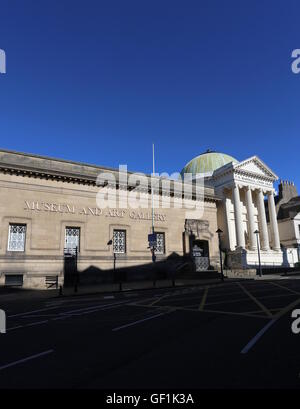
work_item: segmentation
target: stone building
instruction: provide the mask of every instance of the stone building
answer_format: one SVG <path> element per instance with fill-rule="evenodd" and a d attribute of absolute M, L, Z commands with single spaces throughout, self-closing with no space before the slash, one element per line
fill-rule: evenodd
<path fill-rule="evenodd" d="M 274 197 L 274 183 L 279 177 L 258 157 L 254 156 L 240 162 L 234 158 L 227 155 L 208 151 L 189 162 L 181 173 L 192 172 L 192 179 L 197 178 L 197 174 L 204 174 L 205 180 L 205 186 L 210 186 L 214 188 L 215 193 L 221 200 L 218 204 L 218 210 L 217 215 L 219 228 L 223 231 L 222 240 L 222 247 L 227 253 L 227 262 L 229 267 L 240 268 L 246 268 L 258 266 L 258 259 L 257 242 L 261 251 L 261 261 L 263 265 L 274 266 L 281 266 L 283 262 L 283 256 L 280 245 L 280 239 L 277 221 Z M 270 230 L 268 228 L 264 201 L 266 196 L 270 217 Z M 257 238 L 255 231 L 260 231 Z"/>
<path fill-rule="evenodd" d="M 19 284 L 25 287 L 45 287 L 46 278 L 57 277 L 62 283 L 64 267 L 65 254 L 78 248 L 78 271 L 84 271 L 92 266 L 102 271 L 112 269 L 115 253 L 117 260 L 117 267 L 127 267 L 151 263 L 152 258 L 148 242 L 148 236 L 152 231 L 152 217 L 151 206 L 146 209 L 129 209 L 117 208 L 98 209 L 95 197 L 101 188 L 96 185 L 97 176 L 102 173 L 115 174 L 117 190 L 130 190 L 126 180 L 120 181 L 118 170 L 15 152 L 0 151 L 0 224 L 0 284 Z M 217 226 L 217 198 L 212 187 L 206 186 L 204 194 L 204 210 L 202 220 L 186 220 L 186 208 L 155 208 L 154 217 L 155 232 L 158 236 L 156 252 L 157 261 L 166 258 L 172 254 L 183 256 L 190 253 L 190 249 L 196 244 L 205 248 L 208 265 L 217 266 L 218 261 Z M 178 190 L 174 181 L 169 195 L 172 203 L 181 197 L 182 192 Z M 154 196 L 160 202 L 165 192 L 160 189 Z M 148 190 L 144 194 L 144 200 L 151 201 L 151 195 Z"/>
<path fill-rule="evenodd" d="M 92 267 L 103 274 L 112 269 L 115 258 L 118 268 L 144 266 L 153 262 L 147 236 L 153 232 L 153 221 L 156 235 L 155 253 L 157 261 L 168 259 L 172 255 L 193 260 L 196 270 L 219 268 L 219 255 L 217 229 L 222 228 L 222 247 L 227 253 L 227 264 L 239 268 L 247 268 L 257 265 L 257 243 L 254 231 L 258 229 L 263 263 L 267 265 L 282 265 L 282 259 L 276 214 L 273 184 L 278 177 L 256 156 L 240 162 L 227 155 L 214 152 L 207 152 L 190 161 L 181 172 L 191 174 L 187 178 L 192 190 L 187 199 L 192 206 L 202 202 L 202 212 L 200 217 L 193 217 L 187 209 L 176 206 L 184 194 L 179 181 L 171 180 L 169 190 L 164 187 L 165 178 L 157 178 L 157 189 L 151 189 L 150 176 L 146 176 L 147 188 L 140 189 L 138 194 L 141 201 L 149 204 L 148 208 L 124 208 L 117 201 L 115 207 L 99 208 L 97 200 L 98 193 L 106 189 L 107 194 L 114 189 L 122 195 L 130 193 L 134 187 L 129 181 L 134 177 L 133 173 L 121 173 L 116 169 L 9 151 L 0 150 L 0 285 L 17 284 L 32 288 L 45 288 L 48 280 L 58 277 L 58 282 L 63 283 L 66 255 L 78 250 L 77 268 L 83 274 Z M 200 176 L 204 181 L 203 195 L 199 198 L 195 193 L 195 187 Z M 265 194 L 268 198 L 271 228 L 268 232 L 264 201 Z M 115 183 L 107 179 L 105 183 L 99 183 L 99 175 L 112 174 Z M 171 203 L 170 207 L 162 206 L 166 198 Z M 158 205 L 152 214 L 152 201 Z"/>
<path fill-rule="evenodd" d="M 293 182 L 287 181 L 280 181 L 278 194 L 275 198 L 277 215 L 281 243 L 284 253 L 285 264 L 288 265 L 293 266 L 300 261 L 300 197 L 298 194 L 297 189 Z"/>

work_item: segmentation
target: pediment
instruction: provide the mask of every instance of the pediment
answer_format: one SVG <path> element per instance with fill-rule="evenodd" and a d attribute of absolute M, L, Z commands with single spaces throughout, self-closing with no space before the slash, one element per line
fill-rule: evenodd
<path fill-rule="evenodd" d="M 262 161 L 256 156 L 254 156 L 235 165 L 234 168 L 236 170 L 245 172 L 253 175 L 254 174 L 261 177 L 272 178 L 270 179 L 276 180 L 278 179 L 277 175 Z"/>

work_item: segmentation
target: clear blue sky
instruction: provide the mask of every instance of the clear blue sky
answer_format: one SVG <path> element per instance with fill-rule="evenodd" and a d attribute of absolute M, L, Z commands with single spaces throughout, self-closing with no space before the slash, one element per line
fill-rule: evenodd
<path fill-rule="evenodd" d="M 300 189 L 299 161 L 300 153 L 300 76 L 291 72 L 291 51 L 300 47 L 300 0 L 118 0 L 77 1 L 73 0 L 0 0 L 0 47 L 7 53 L 7 74 L 0 76 L 0 147 L 10 149 L 115 167 L 126 162 L 130 170 L 151 171 L 152 140 L 156 145 L 157 171 L 168 172 L 180 171 L 186 162 L 208 148 L 231 154 L 241 160 L 257 153 L 281 178 L 294 180 Z"/>

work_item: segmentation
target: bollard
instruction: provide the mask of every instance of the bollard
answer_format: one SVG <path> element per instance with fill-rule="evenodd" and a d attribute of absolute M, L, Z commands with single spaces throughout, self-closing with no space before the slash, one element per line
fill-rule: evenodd
<path fill-rule="evenodd" d="M 59 296 L 62 296 L 63 294 L 63 290 L 62 285 L 60 285 L 59 290 Z"/>

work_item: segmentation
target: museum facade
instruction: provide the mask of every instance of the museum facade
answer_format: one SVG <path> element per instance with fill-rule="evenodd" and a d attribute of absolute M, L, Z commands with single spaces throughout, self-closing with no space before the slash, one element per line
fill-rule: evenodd
<path fill-rule="evenodd" d="M 148 187 L 139 190 L 140 199 L 151 205 L 138 207 L 120 206 L 118 200 L 113 207 L 100 207 L 96 196 L 104 189 L 117 191 L 122 196 L 134 188 L 128 181 L 133 174 L 128 172 L 124 181 L 124 175 L 117 170 L 81 163 L 9 151 L 0 150 L 0 285 L 18 284 L 26 288 L 46 288 L 48 282 L 54 277 L 62 284 L 64 280 L 64 266 L 66 255 L 76 251 L 78 271 L 84 273 L 92 266 L 102 272 L 110 271 L 116 261 L 119 268 L 140 266 L 152 263 L 152 254 L 148 239 L 153 230 L 156 234 L 155 255 L 157 261 L 164 260 L 174 255 L 182 258 L 182 262 L 188 259 L 193 260 L 197 271 L 219 268 L 219 246 L 217 228 L 221 229 L 221 245 L 228 267 L 239 268 L 249 268 L 257 266 L 257 244 L 260 248 L 262 263 L 266 265 L 282 265 L 283 261 L 275 209 L 273 184 L 278 178 L 256 155 L 240 163 L 230 156 L 214 152 L 205 152 L 188 163 L 181 173 L 188 174 L 187 181 L 192 187 L 187 199 L 192 207 L 199 202 L 201 211 L 198 215 L 178 205 L 184 194 L 180 182 L 171 180 L 168 189 L 164 189 L 165 178 L 157 177 L 156 191 Z M 204 182 L 202 194 L 198 198 L 194 188 L 200 176 Z M 104 183 L 99 183 L 99 175 L 113 175 L 115 183 L 103 176 Z M 268 225 L 265 210 L 265 197 L 267 197 L 270 220 Z M 166 198 L 170 205 L 164 206 Z"/>
<path fill-rule="evenodd" d="M 115 255 L 118 267 L 143 265 L 152 262 L 152 255 L 149 249 L 148 236 L 152 231 L 152 212 L 151 207 L 147 209 L 117 208 L 108 208 L 102 209 L 97 207 L 96 197 L 101 187 L 97 186 L 97 177 L 102 173 L 115 173 L 117 189 L 123 189 L 117 170 L 7 151 L 0 151 L 0 186 L 1 192 L 0 207 L 1 233 L 0 240 L 0 284 L 20 283 L 25 287 L 45 287 L 48 277 L 58 277 L 59 281 L 63 281 L 65 253 L 78 248 L 78 271 L 84 271 L 92 266 L 102 271 L 112 269 Z M 218 264 L 218 249 L 216 233 L 217 227 L 217 198 L 212 187 L 205 187 L 203 219 L 191 224 L 186 221 L 186 208 L 158 208 L 154 210 L 154 223 L 157 240 L 155 252 L 158 261 L 175 253 L 182 256 L 190 251 L 189 237 L 192 233 L 195 240 L 200 240 L 206 243 L 206 248 L 209 253 L 209 263 Z M 181 196 L 181 192 L 176 193 L 176 187 L 172 186 L 169 194 L 172 203 Z M 154 195 L 160 200 L 164 194 L 161 190 Z M 146 191 L 144 197 L 151 196 L 151 192 Z"/>

